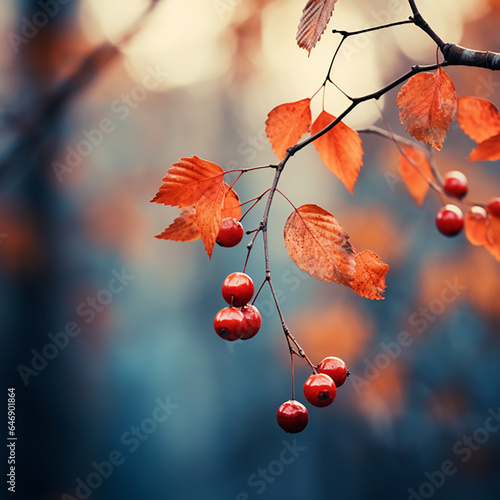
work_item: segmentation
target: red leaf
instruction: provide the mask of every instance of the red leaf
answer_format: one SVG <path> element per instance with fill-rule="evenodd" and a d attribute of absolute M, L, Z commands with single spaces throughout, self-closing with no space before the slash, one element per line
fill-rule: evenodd
<path fill-rule="evenodd" d="M 500 133 L 500 114 L 496 106 L 488 100 L 470 96 L 458 98 L 457 120 L 461 128 L 470 138 L 479 143 L 483 142 L 487 139 Z"/>
<path fill-rule="evenodd" d="M 209 186 L 214 183 L 218 184 L 222 181 L 223 171 L 217 164 L 204 160 L 196 156 L 189 158 L 183 158 L 177 163 L 173 164 L 163 179 L 163 184 L 156 195 L 151 201 L 168 205 L 183 207 L 195 205 Z"/>
<path fill-rule="evenodd" d="M 196 204 L 196 217 L 202 240 L 209 258 L 211 257 L 219 230 L 222 218 L 222 210 L 227 189 L 227 184 L 222 182 L 222 177 L 219 177 L 220 182 L 211 184 L 201 196 Z"/>
<path fill-rule="evenodd" d="M 269 113 L 266 122 L 266 134 L 270 141 L 273 150 L 281 161 L 286 155 L 286 150 L 298 143 L 303 134 L 308 132 L 310 128 L 311 122 L 310 99 L 308 98 L 295 102 L 287 103 L 277 106 Z"/>
<path fill-rule="evenodd" d="M 474 161 L 487 160 L 491 161 L 495 161 L 500 159 L 500 133 L 483 141 L 473 150 L 467 160 Z"/>
<path fill-rule="evenodd" d="M 358 133 L 340 121 L 335 127 L 314 141 L 314 145 L 324 163 L 344 184 L 348 190 L 352 193 L 356 181 L 363 162 L 362 158 L 363 152 L 361 141 Z M 314 135 L 335 120 L 335 117 L 325 111 L 322 111 L 311 127 L 311 134 Z"/>
<path fill-rule="evenodd" d="M 236 192 L 232 188 L 226 192 L 224 201 L 224 205 L 221 213 L 222 219 L 227 218 L 234 218 L 238 220 L 241 218 L 241 207 L 240 203 L 239 198 Z M 226 189 L 229 189 L 229 186 L 224 182 Z"/>
<path fill-rule="evenodd" d="M 156 238 L 168 240 L 188 242 L 186 241 L 192 241 L 200 238 L 200 230 L 199 232 L 196 216 L 196 212 L 194 207 L 186 207 L 181 210 L 181 215 L 174 220 L 161 234 L 156 236 Z"/>
<path fill-rule="evenodd" d="M 363 297 L 374 300 L 384 300 L 383 294 L 386 288 L 385 280 L 385 276 L 388 272 L 389 266 L 381 261 L 379 256 L 370 250 L 366 250 L 356 254 L 356 269 L 352 285 L 354 292 Z"/>
<path fill-rule="evenodd" d="M 487 239 L 485 246 L 486 248 L 497 261 L 500 261 L 500 217 L 495 216 L 490 213 L 488 216 L 488 220 Z"/>
<path fill-rule="evenodd" d="M 321 280 L 340 283 L 350 288 L 355 270 L 355 260 L 354 251 L 348 240 L 349 236 L 337 221 L 332 214 L 316 205 L 308 204 L 299 208 L 290 215 L 285 224 L 284 231 L 285 246 L 291 259 L 296 263 L 299 268 Z"/>
<path fill-rule="evenodd" d="M 399 172 L 402 177 L 409 192 L 419 207 L 423 202 L 429 189 L 429 183 L 421 173 L 425 174 L 428 178 L 433 179 L 433 175 L 431 167 L 427 157 L 422 151 L 416 148 L 415 147 L 402 147 L 406 155 L 401 154 L 399 168 Z M 410 158 L 418 168 L 415 167 L 409 160 Z"/>
<path fill-rule="evenodd" d="M 415 75 L 401 88 L 397 100 L 397 104 L 399 108 L 399 119 L 404 128 L 416 139 L 431 145 L 437 150 L 441 149 L 447 131 L 455 113 L 457 105 L 457 98 L 455 88 L 451 79 L 440 66 L 435 74 L 427 73 L 422 73 Z"/>
<path fill-rule="evenodd" d="M 303 10 L 299 24 L 296 37 L 297 44 L 309 52 L 313 49 L 321 37 L 332 15 L 337 0 L 309 0 Z"/>

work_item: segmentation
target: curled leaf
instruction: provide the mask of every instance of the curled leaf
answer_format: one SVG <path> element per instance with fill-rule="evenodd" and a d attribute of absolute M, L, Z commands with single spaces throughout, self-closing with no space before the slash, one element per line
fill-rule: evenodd
<path fill-rule="evenodd" d="M 271 110 L 266 121 L 266 134 L 270 141 L 273 150 L 279 159 L 281 160 L 285 157 L 287 149 L 299 142 L 303 134 L 309 131 L 311 123 L 310 99 L 307 98 L 296 102 L 286 103 L 278 106 Z"/>
<path fill-rule="evenodd" d="M 457 98 L 453 81 L 440 66 L 435 74 L 427 73 L 422 73 L 412 76 L 399 92 L 397 102 L 399 109 L 399 119 L 404 128 L 415 138 L 440 150 L 456 110 L 457 104 Z"/>
<path fill-rule="evenodd" d="M 337 0 L 309 0 L 303 10 L 297 31 L 296 38 L 298 46 L 310 52 L 315 46 L 321 37 L 332 15 Z"/>
<path fill-rule="evenodd" d="M 361 140 L 358 133 L 340 121 L 336 126 L 314 141 L 314 145 L 324 163 L 344 184 L 348 190 L 352 193 L 356 181 L 363 162 L 362 158 L 363 152 Z M 314 135 L 323 129 L 335 120 L 335 117 L 325 111 L 322 111 L 311 127 L 311 134 Z"/>

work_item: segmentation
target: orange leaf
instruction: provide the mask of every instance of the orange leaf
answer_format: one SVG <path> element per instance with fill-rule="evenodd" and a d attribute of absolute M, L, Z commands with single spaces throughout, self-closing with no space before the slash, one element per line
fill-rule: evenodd
<path fill-rule="evenodd" d="M 487 240 L 485 245 L 486 249 L 490 252 L 497 261 L 500 261 L 500 217 L 495 216 L 490 213 L 488 216 Z"/>
<path fill-rule="evenodd" d="M 225 195 L 224 204 L 221 215 L 222 219 L 227 218 L 234 218 L 238 220 L 241 218 L 241 207 L 238 195 L 232 188 L 229 191 L 229 186 L 225 182 L 224 185 L 228 190 Z"/>
<path fill-rule="evenodd" d="M 332 15 L 337 0 L 309 0 L 303 10 L 297 31 L 296 38 L 298 46 L 307 50 L 309 54 L 321 37 Z"/>
<path fill-rule="evenodd" d="M 344 184 L 348 190 L 352 193 L 356 181 L 363 162 L 362 158 L 363 152 L 361 141 L 358 133 L 340 121 L 335 127 L 314 141 L 314 145 L 324 163 Z M 324 111 L 322 111 L 311 127 L 311 134 L 314 135 L 335 120 L 335 117 Z"/>
<path fill-rule="evenodd" d="M 473 161 L 486 160 L 492 161 L 500 160 L 500 133 L 483 141 L 473 150 L 467 160 Z"/>
<path fill-rule="evenodd" d="M 189 158 L 183 158 L 177 163 L 173 164 L 163 179 L 163 184 L 156 195 L 151 201 L 168 205 L 183 207 L 195 205 L 209 186 L 214 183 L 219 184 L 222 180 L 223 170 L 216 164 L 202 159 L 196 156 Z"/>
<path fill-rule="evenodd" d="M 186 242 L 195 240 L 200 238 L 200 230 L 199 232 L 196 216 L 196 212 L 194 207 L 186 207 L 181 210 L 181 215 L 174 220 L 161 234 L 156 236 L 156 238 L 161 239 Z"/>
<path fill-rule="evenodd" d="M 352 283 L 354 292 L 363 297 L 374 300 L 384 300 L 383 294 L 386 288 L 385 280 L 385 276 L 388 272 L 389 266 L 381 261 L 379 256 L 370 250 L 366 250 L 356 254 L 355 263 L 356 261 L 356 269 L 353 283 Z"/>
<path fill-rule="evenodd" d="M 487 228 L 488 220 L 486 211 L 480 207 L 472 207 L 466 214 L 464 219 L 465 233 L 467 239 L 473 246 L 484 246 L 487 242 Z"/>
<path fill-rule="evenodd" d="M 422 151 L 417 148 L 411 147 L 402 147 L 406 155 L 401 154 L 400 159 L 399 172 L 405 183 L 406 187 L 418 206 L 422 204 L 426 196 L 429 189 L 429 183 L 422 174 L 425 174 L 428 178 L 433 179 L 433 175 L 431 167 L 427 157 Z M 415 167 L 409 160 L 413 161 L 418 168 Z"/>
<path fill-rule="evenodd" d="M 310 99 L 308 98 L 295 102 L 287 103 L 277 106 L 269 113 L 266 122 L 266 134 L 270 141 L 272 147 L 277 156 L 281 160 L 285 157 L 287 149 L 295 145 L 299 141 L 303 134 L 309 131 L 311 123 Z"/>
<path fill-rule="evenodd" d="M 421 73 L 413 76 L 401 89 L 398 95 L 397 102 L 399 109 L 399 119 L 404 128 L 416 139 L 431 145 L 437 150 L 441 149 L 447 131 L 455 113 L 457 105 L 457 98 L 455 88 L 451 79 L 440 66 L 435 74 L 427 73 Z"/>
<path fill-rule="evenodd" d="M 220 176 L 220 182 L 211 184 L 201 196 L 196 205 L 196 215 L 198 227 L 207 253 L 210 259 L 217 238 L 222 218 L 222 210 L 225 196 L 227 191 L 227 187 Z"/>
<path fill-rule="evenodd" d="M 500 133 L 500 114 L 496 106 L 488 100 L 470 96 L 458 98 L 457 120 L 461 128 L 470 138 L 479 143 L 484 141 L 489 138 Z"/>
<path fill-rule="evenodd" d="M 348 235 L 332 214 L 316 205 L 308 204 L 300 207 L 291 214 L 285 223 L 284 232 L 285 246 L 291 259 L 296 263 L 299 268 L 321 280 L 340 283 L 351 288 L 351 283 L 355 270 L 355 260 L 354 251 L 348 240 Z"/>

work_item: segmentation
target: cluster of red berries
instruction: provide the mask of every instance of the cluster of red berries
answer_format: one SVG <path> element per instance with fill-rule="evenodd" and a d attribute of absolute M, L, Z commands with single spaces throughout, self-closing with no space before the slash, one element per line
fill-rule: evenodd
<path fill-rule="evenodd" d="M 246 274 L 239 272 L 235 272 L 226 277 L 222 285 L 222 295 L 224 299 L 230 306 L 224 308 L 217 313 L 214 320 L 214 329 L 221 338 L 228 341 L 247 340 L 255 336 L 261 327 L 261 315 L 257 308 L 249 303 L 254 294 L 254 285 L 252 279 Z M 222 221 L 217 240 L 220 245 L 226 247 L 236 246 L 242 239 L 244 231 L 240 222 L 233 218 L 227 218 Z"/>
<path fill-rule="evenodd" d="M 344 384 L 348 373 L 345 362 L 339 358 L 331 356 L 322 360 L 316 368 L 316 373 L 312 374 L 306 381 L 303 388 L 305 398 L 312 405 L 318 407 L 325 407 L 331 404 L 334 400 L 336 396 L 337 388 Z M 277 415 L 278 425 L 287 432 L 292 433 L 297 433 L 302 431 L 307 425 L 309 417 L 307 408 L 302 404 L 295 400 L 290 400 L 285 402 L 278 408 Z"/>
<path fill-rule="evenodd" d="M 464 224 L 464 217 L 461 209 L 453 204 L 447 204 L 440 209 L 436 216 L 436 225 L 438 229 L 443 235 L 451 237 L 457 235 L 463 230 Z M 451 171 L 445 174 L 443 188 L 446 193 L 459 199 L 464 198 L 468 191 L 468 182 L 466 177 L 463 173 L 456 171 Z M 475 206 L 470 209 L 470 212 L 474 214 L 474 219 L 487 218 L 488 213 L 496 216 L 500 216 L 500 198 L 493 198 L 485 207 Z"/>

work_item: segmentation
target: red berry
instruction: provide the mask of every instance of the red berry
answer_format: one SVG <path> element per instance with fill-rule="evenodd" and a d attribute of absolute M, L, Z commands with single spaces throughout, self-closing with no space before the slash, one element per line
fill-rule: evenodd
<path fill-rule="evenodd" d="M 241 338 L 244 340 L 247 340 L 255 336 L 258 332 L 260 328 L 262 320 L 261 315 L 259 311 L 256 306 L 252 305 L 246 305 L 241 308 L 241 311 L 245 317 L 247 324 L 247 328 L 245 332 Z"/>
<path fill-rule="evenodd" d="M 492 198 L 488 203 L 486 206 L 486 210 L 492 215 L 498 217 L 500 217 L 500 198 L 496 197 L 498 198 Z"/>
<path fill-rule="evenodd" d="M 214 319 L 214 329 L 219 336 L 225 340 L 232 341 L 239 340 L 246 331 L 248 327 L 245 317 L 240 310 L 232 307 L 226 307 L 217 313 Z"/>
<path fill-rule="evenodd" d="M 242 224 L 234 218 L 226 218 L 222 220 L 216 242 L 223 247 L 233 247 L 239 244 L 242 239 L 244 234 L 244 230 Z"/>
<path fill-rule="evenodd" d="M 330 376 L 323 373 L 318 373 L 310 376 L 306 381 L 303 388 L 305 397 L 312 405 L 319 407 L 324 407 L 330 405 L 336 397 L 336 387 L 334 382 Z"/>
<path fill-rule="evenodd" d="M 454 236 L 461 232 L 463 228 L 464 224 L 464 220 L 462 212 L 456 205 L 448 204 L 441 208 L 438 212 L 436 218 L 436 224 L 438 229 L 443 235 L 450 236 Z"/>
<path fill-rule="evenodd" d="M 225 301 L 232 306 L 239 307 L 246 305 L 251 299 L 254 293 L 254 286 L 253 282 L 249 276 L 240 272 L 235 272 L 226 277 L 222 285 L 222 294 Z"/>
<path fill-rule="evenodd" d="M 460 199 L 466 195 L 468 191 L 468 181 L 466 177 L 462 172 L 456 171 L 449 171 L 444 177 L 444 189 L 447 193 L 452 195 Z"/>
<path fill-rule="evenodd" d="M 277 416 L 278 425 L 284 430 L 289 433 L 297 433 L 302 431 L 307 426 L 308 420 L 308 410 L 304 405 L 297 401 L 293 400 L 285 401 L 278 409 Z"/>
<path fill-rule="evenodd" d="M 336 388 L 337 388 L 344 384 L 347 376 L 347 370 L 346 365 L 344 361 L 337 357 L 330 356 L 325 358 L 321 361 L 317 367 L 318 372 L 325 374 L 331 377 L 335 384 Z"/>

